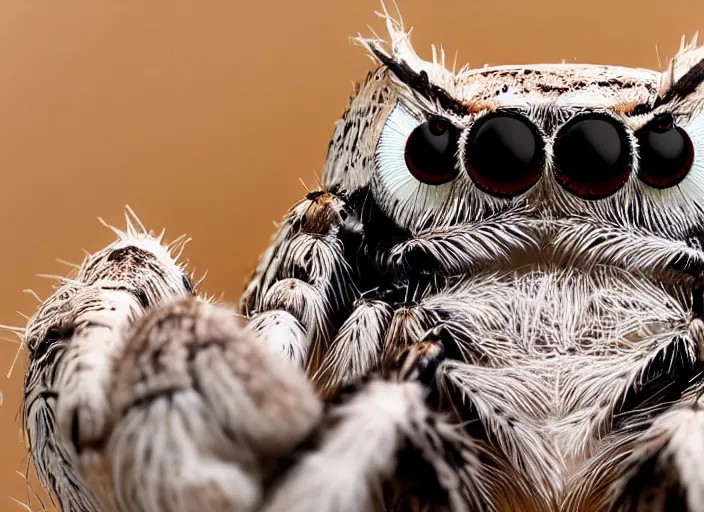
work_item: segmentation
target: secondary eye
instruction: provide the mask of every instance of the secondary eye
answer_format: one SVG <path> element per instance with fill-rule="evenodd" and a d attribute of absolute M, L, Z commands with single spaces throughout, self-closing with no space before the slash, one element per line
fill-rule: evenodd
<path fill-rule="evenodd" d="M 630 173 L 631 157 L 629 142 L 624 127 L 616 120 L 606 115 L 592 114 L 587 116 L 581 116 L 567 123 L 560 131 L 556 139 L 554 150 L 556 169 L 555 175 L 559 183 L 569 192 L 584 199 L 598 199 L 606 197 L 618 191 L 627 181 Z"/>
<path fill-rule="evenodd" d="M 401 227 L 409 228 L 420 222 L 428 215 L 433 215 L 443 212 L 452 198 L 459 166 L 455 155 L 458 148 L 458 129 L 445 118 L 437 116 L 427 117 L 412 113 L 399 102 L 386 119 L 374 155 L 374 171 L 372 189 L 375 199 L 384 212 Z"/>
<path fill-rule="evenodd" d="M 636 134 L 639 142 L 640 162 L 638 177 L 649 186 L 660 189 L 672 187 L 680 183 L 688 174 L 692 166 L 694 158 L 694 148 L 691 140 L 685 130 L 676 126 L 671 115 L 667 114 L 655 119 L 639 130 Z"/>
<path fill-rule="evenodd" d="M 477 187 L 487 193 L 501 197 L 510 197 L 518 195 L 528 190 L 539 180 L 543 165 L 543 143 L 539 131 L 527 119 L 517 114 L 502 112 L 484 116 L 473 126 L 468 139 L 465 154 L 465 160 L 468 173 Z"/>
<path fill-rule="evenodd" d="M 457 130 L 449 121 L 441 117 L 433 117 L 416 127 L 408 137 L 405 148 L 405 161 L 408 169 L 414 177 L 423 183 L 431 185 L 439 185 L 453 180 L 458 173 L 455 157 L 457 146 Z"/>

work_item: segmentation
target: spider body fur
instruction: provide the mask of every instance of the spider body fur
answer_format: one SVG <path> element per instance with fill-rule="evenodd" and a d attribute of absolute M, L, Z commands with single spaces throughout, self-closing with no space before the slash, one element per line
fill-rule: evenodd
<path fill-rule="evenodd" d="M 390 52 L 378 40 L 358 39 L 378 64 L 357 87 L 330 143 L 321 189 L 309 193 L 290 209 L 251 277 L 237 309 L 200 298 L 173 251 L 132 217 L 116 242 L 87 258 L 74 276 L 64 279 L 29 322 L 24 338 L 31 357 L 25 385 L 24 417 L 38 474 L 64 511 L 299 511 L 414 510 L 483 511 L 704 510 L 704 381 L 702 377 L 704 230 L 704 48 L 685 43 L 664 73 L 619 67 L 563 64 L 447 70 L 442 52 L 429 63 L 415 55 L 403 25 L 384 13 L 390 36 Z"/>

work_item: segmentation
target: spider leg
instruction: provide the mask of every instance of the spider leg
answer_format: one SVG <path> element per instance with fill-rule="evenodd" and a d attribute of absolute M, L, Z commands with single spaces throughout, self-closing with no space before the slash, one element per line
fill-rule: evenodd
<path fill-rule="evenodd" d="M 335 394 L 340 387 L 351 384 L 379 369 L 384 349 L 384 341 L 393 313 L 392 307 L 383 301 L 375 300 L 360 299 L 352 313 L 344 322 L 331 343 L 318 372 L 313 376 L 313 380 L 325 396 L 329 397 Z"/>
<path fill-rule="evenodd" d="M 702 382 L 702 364 L 704 352 L 704 321 L 694 317 L 687 332 L 673 337 L 654 352 L 651 358 L 634 362 L 623 376 L 620 392 L 621 399 L 606 397 L 605 402 L 617 404 L 617 408 L 604 411 L 603 418 L 613 430 L 603 438 L 602 447 L 571 482 L 562 507 L 563 510 L 680 510 L 695 511 L 704 510 L 704 464 L 700 455 L 704 447 L 704 388 Z"/>
<path fill-rule="evenodd" d="M 131 225 L 125 234 L 117 230 L 119 240 L 85 259 L 76 275 L 66 280 L 44 303 L 29 322 L 26 333 L 31 365 L 26 377 L 24 415 L 32 452 L 40 478 L 55 494 L 63 510 L 94 512 L 98 510 L 132 511 L 251 510 L 260 500 L 264 481 L 281 456 L 304 437 L 320 415 L 320 404 L 304 374 L 256 342 L 233 310 L 212 306 L 194 298 L 193 286 L 161 240 Z"/>
<path fill-rule="evenodd" d="M 353 383 L 369 374 L 380 370 L 382 361 L 396 361 L 408 346 L 433 334 L 422 336 L 431 326 L 440 322 L 440 317 L 432 312 L 415 304 L 408 304 L 395 310 L 383 292 L 375 293 L 373 298 L 361 298 L 355 302 L 355 308 L 344 322 L 331 342 L 318 372 L 313 375 L 313 380 L 326 396 L 332 396 L 341 387 Z M 398 287 L 402 294 L 405 287 Z"/>
<path fill-rule="evenodd" d="M 86 447 L 93 445 L 103 436 L 109 422 L 109 377 L 115 355 L 120 351 L 123 339 L 121 332 L 136 317 L 166 301 L 194 293 L 190 282 L 167 248 L 143 229 L 139 222 L 133 223 L 128 217 L 128 230 L 124 232 L 114 229 L 119 237 L 117 241 L 85 259 L 75 276 L 62 280 L 60 285 L 29 320 L 25 334 L 25 341 L 30 353 L 28 370 L 25 379 L 23 410 L 24 425 L 29 437 L 30 450 L 40 481 L 54 494 L 63 510 L 87 512 L 97 510 L 95 498 L 76 470 L 76 459 Z"/>
<path fill-rule="evenodd" d="M 115 510 L 153 512 L 186 512 L 197 510 L 221 512 L 257 510 L 265 488 L 283 458 L 305 439 L 319 420 L 322 406 L 302 371 L 257 342 L 233 309 L 209 304 L 195 298 L 170 303 L 139 319 L 131 330 L 120 359 L 112 371 L 111 390 L 112 423 L 99 451 L 107 468 L 112 486 L 103 502 L 112 503 Z"/>
<path fill-rule="evenodd" d="M 301 367 L 308 364 L 312 371 L 318 368 L 334 327 L 339 323 L 340 315 L 349 313 L 355 291 L 351 267 L 345 258 L 345 249 L 340 233 L 344 225 L 350 221 L 344 200 L 331 192 L 316 191 L 310 193 L 290 209 L 278 231 L 272 244 L 262 257 L 241 299 L 240 306 L 244 314 L 251 318 L 249 326 L 261 341 L 277 353 L 282 353 Z"/>
<path fill-rule="evenodd" d="M 468 437 L 452 416 L 438 413 L 427 402 L 428 389 L 418 374 L 412 375 L 397 371 L 386 377 L 375 376 L 361 381 L 339 393 L 330 405 L 310 444 L 298 454 L 295 462 L 270 488 L 262 510 L 267 512 L 320 510 L 351 511 L 361 510 L 478 511 L 503 510 L 501 504 L 515 504 L 519 495 L 497 497 L 496 489 L 515 477 L 515 472 L 493 456 L 483 443 Z M 529 491 L 514 484 L 511 488 L 525 499 Z"/>
<path fill-rule="evenodd" d="M 611 490 L 616 496 L 611 510 L 680 510 L 693 512 L 704 510 L 704 460 L 701 456 L 704 452 L 704 399 L 701 398 L 684 406 L 679 406 L 660 416 L 646 432 L 638 439 L 630 456 L 624 462 L 623 473 Z"/>

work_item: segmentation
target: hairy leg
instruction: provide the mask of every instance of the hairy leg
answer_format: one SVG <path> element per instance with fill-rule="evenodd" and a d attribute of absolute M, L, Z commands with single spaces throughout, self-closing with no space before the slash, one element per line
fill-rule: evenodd
<path fill-rule="evenodd" d="M 249 327 L 260 339 L 276 353 L 281 353 L 296 364 L 315 372 L 319 366 L 333 332 L 338 326 L 341 316 L 348 315 L 356 292 L 352 270 L 346 259 L 345 250 L 340 233 L 351 221 L 344 200 L 330 191 L 313 191 L 288 211 L 270 246 L 262 257 L 249 282 L 240 302 L 243 313 L 251 319 Z"/>
<path fill-rule="evenodd" d="M 490 456 L 482 445 L 465 436 L 461 429 L 448 418 L 437 414 L 425 403 L 426 388 L 419 381 L 374 378 L 356 388 L 328 410 L 310 446 L 299 455 L 295 464 L 274 484 L 262 510 L 272 512 L 321 510 L 342 512 L 396 510 L 442 510 L 465 511 L 495 510 L 495 504 L 491 502 L 491 475 L 484 475 L 480 469 Z"/>
<path fill-rule="evenodd" d="M 256 510 L 264 494 L 266 485 L 278 469 L 283 459 L 307 437 L 321 417 L 321 404 L 303 373 L 256 341 L 232 308 L 208 304 L 195 298 L 169 303 L 138 320 L 127 334 L 125 347 L 114 367 L 110 383 L 112 422 L 97 457 L 109 471 L 112 488 L 104 501 L 114 503 L 113 510 L 156 512 L 204 510 L 223 511 Z"/>
<path fill-rule="evenodd" d="M 615 410 L 605 410 L 603 415 L 611 430 L 601 441 L 600 448 L 580 472 L 569 483 L 561 510 L 595 510 L 650 511 L 683 510 L 692 512 L 704 509 L 704 466 L 701 455 L 704 445 L 704 387 L 701 382 L 704 351 L 704 322 L 698 318 L 693 318 L 688 332 L 661 345 L 651 358 L 634 363 L 618 400 L 607 400 L 618 406 Z"/>
<path fill-rule="evenodd" d="M 31 357 L 25 384 L 24 418 L 32 453 L 42 483 L 54 493 L 62 510 L 81 511 L 111 510 L 192 510 L 197 503 L 225 510 L 247 509 L 259 500 L 266 466 L 317 421 L 320 405 L 303 374 L 281 366 L 285 359 L 263 357 L 264 344 L 240 340 L 249 337 L 233 309 L 220 309 L 194 298 L 184 304 L 183 299 L 194 294 L 192 284 L 172 254 L 179 246 L 165 246 L 134 218 L 129 218 L 126 232 L 114 229 L 119 239 L 86 259 L 73 277 L 65 278 L 28 323 L 26 341 Z M 300 428 L 296 428 L 295 414 L 302 415 Z"/>
<path fill-rule="evenodd" d="M 573 480 L 561 508 L 564 512 L 598 510 L 621 511 L 685 511 L 694 512 L 704 510 L 704 470 L 701 454 L 704 449 L 704 421 L 703 404 L 701 398 L 682 404 L 660 415 L 646 429 L 625 430 L 606 437 L 604 441 L 605 446 Z"/>
<path fill-rule="evenodd" d="M 119 239 L 100 251 L 86 258 L 74 276 L 62 279 L 59 286 L 28 322 L 24 340 L 29 351 L 29 365 L 25 380 L 23 416 L 30 443 L 30 449 L 41 482 L 53 492 L 63 510 L 85 512 L 97 510 L 95 499 L 76 471 L 75 460 L 84 447 L 97 443 L 105 431 L 109 415 L 108 383 L 114 356 L 120 351 L 123 340 L 121 332 L 136 317 L 148 309 L 177 298 L 191 295 L 193 291 L 190 281 L 172 255 L 179 245 L 162 246 L 160 237 L 152 237 L 135 218 L 128 217 L 128 229 L 124 232 L 114 229 Z"/>
<path fill-rule="evenodd" d="M 331 342 L 319 370 L 313 375 L 313 379 L 321 390 L 324 396 L 333 396 L 341 387 L 354 383 L 371 373 L 379 370 L 384 352 L 384 340 L 393 316 L 393 308 L 388 304 L 379 300 L 360 299 L 351 315 L 347 318 Z"/>
<path fill-rule="evenodd" d="M 683 407 L 679 406 L 658 418 L 653 424 L 637 441 L 631 454 L 624 462 L 623 473 L 611 488 L 615 498 L 611 509 L 628 510 L 686 510 L 692 512 L 704 510 L 704 416 L 704 399 L 700 396 L 697 400 Z"/>
<path fill-rule="evenodd" d="M 75 275 L 61 280 L 60 287 L 48 298 L 29 322 L 25 337 L 30 353 L 30 365 L 26 376 L 24 415 L 32 451 L 42 483 L 56 494 L 62 508 L 77 511 L 95 509 L 94 499 L 76 474 L 71 462 L 78 447 L 93 444 L 105 428 L 106 388 L 113 360 L 125 341 L 122 332 L 137 316 L 159 305 L 193 294 L 192 284 L 172 255 L 180 246 L 162 247 L 161 237 L 151 236 L 130 211 L 126 232 L 113 229 L 118 235 L 118 241 L 88 257 Z M 341 200 L 331 194 L 316 191 L 289 211 L 276 242 L 264 258 L 243 299 L 244 310 L 253 316 L 248 328 L 258 334 L 263 343 L 300 365 L 308 363 L 310 349 L 320 350 L 333 323 L 331 316 L 343 308 L 354 287 L 339 242 L 334 236 L 345 216 Z"/>

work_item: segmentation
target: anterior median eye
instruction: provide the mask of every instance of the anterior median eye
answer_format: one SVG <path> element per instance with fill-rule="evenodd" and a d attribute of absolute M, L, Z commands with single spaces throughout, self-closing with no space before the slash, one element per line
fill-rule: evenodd
<path fill-rule="evenodd" d="M 684 129 L 675 126 L 672 116 L 667 113 L 656 118 L 636 133 L 639 142 L 640 162 L 638 177 L 649 186 L 660 189 L 672 187 L 680 183 L 688 175 L 694 160 L 694 148 L 690 138 Z"/>
<path fill-rule="evenodd" d="M 556 169 L 555 174 L 557 180 L 568 192 L 585 199 L 600 199 L 613 194 L 625 184 L 630 174 L 631 164 L 631 150 L 625 128 L 615 118 L 602 114 L 590 114 L 581 116 L 571 121 L 561 128 L 556 139 L 554 151 Z"/>
<path fill-rule="evenodd" d="M 455 157 L 457 146 L 457 130 L 449 121 L 441 117 L 433 117 L 415 128 L 407 139 L 405 150 L 405 161 L 408 169 L 415 178 L 424 183 L 431 185 L 437 185 L 449 182 L 457 176 L 458 172 Z"/>
<path fill-rule="evenodd" d="M 489 194 L 501 197 L 511 197 L 521 194 L 536 184 L 541 175 L 543 166 L 543 143 L 539 131 L 524 117 L 516 114 L 502 112 L 481 117 L 472 128 L 466 147 L 465 158 L 468 173 L 478 188 Z"/>

